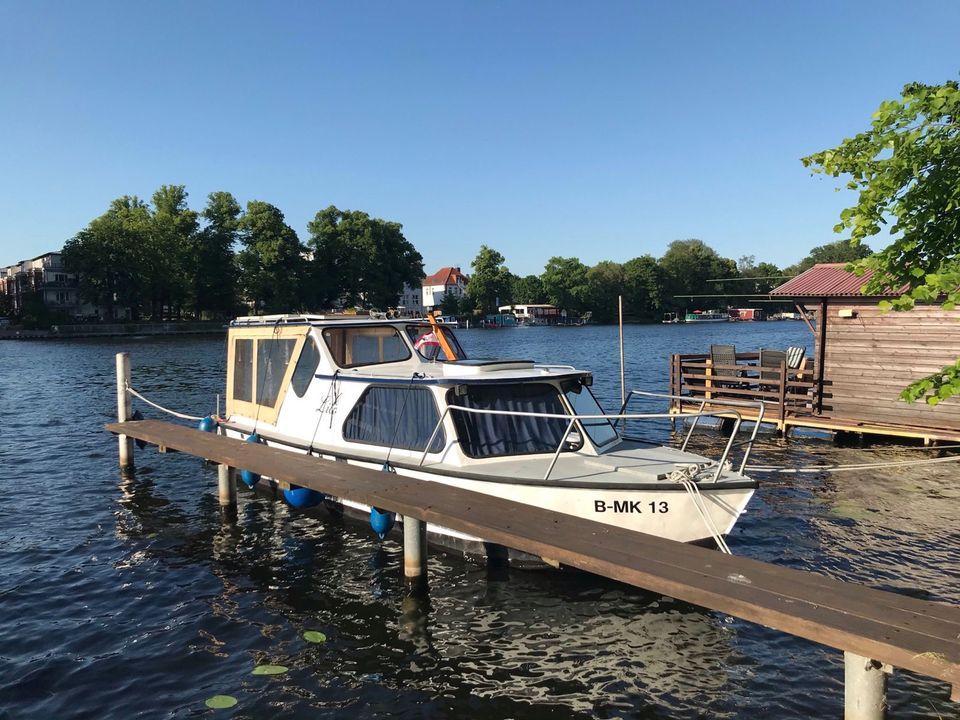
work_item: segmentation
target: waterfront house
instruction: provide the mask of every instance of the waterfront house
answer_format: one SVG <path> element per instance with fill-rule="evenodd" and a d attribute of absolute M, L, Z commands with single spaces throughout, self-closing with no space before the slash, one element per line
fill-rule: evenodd
<path fill-rule="evenodd" d="M 459 299 L 465 295 L 469 278 L 461 272 L 460 267 L 449 266 L 442 268 L 433 274 L 425 278 L 422 283 L 422 306 L 428 312 L 439 308 L 447 296 L 453 296 Z"/>

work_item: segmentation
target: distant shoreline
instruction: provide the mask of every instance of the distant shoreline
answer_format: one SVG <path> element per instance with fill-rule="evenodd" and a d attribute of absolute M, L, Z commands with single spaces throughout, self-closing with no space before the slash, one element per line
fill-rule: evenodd
<path fill-rule="evenodd" d="M 6 328 L 0 329 L 0 340 L 53 340 L 81 338 L 140 336 L 155 336 L 225 334 L 227 325 L 224 321 L 202 322 L 127 323 L 114 323 L 67 325 L 54 326 L 48 329 L 37 329 L 33 330 Z"/>

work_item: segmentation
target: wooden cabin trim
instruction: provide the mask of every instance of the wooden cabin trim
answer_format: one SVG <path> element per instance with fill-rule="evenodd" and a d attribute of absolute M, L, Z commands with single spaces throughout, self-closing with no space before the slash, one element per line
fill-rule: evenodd
<path fill-rule="evenodd" d="M 289 386 L 304 344 L 309 338 L 311 327 L 307 325 L 277 325 L 273 326 L 241 326 L 231 327 L 228 332 L 226 399 L 226 416 L 239 415 L 253 417 L 268 424 L 275 424 L 286 393 Z M 258 342 L 281 339 L 294 340 L 295 345 L 281 381 L 276 401 L 273 405 L 259 404 L 261 375 L 258 363 Z M 251 402 L 238 399 L 234 396 L 235 358 L 236 339 L 253 340 L 252 368 L 253 378 L 253 393 Z"/>

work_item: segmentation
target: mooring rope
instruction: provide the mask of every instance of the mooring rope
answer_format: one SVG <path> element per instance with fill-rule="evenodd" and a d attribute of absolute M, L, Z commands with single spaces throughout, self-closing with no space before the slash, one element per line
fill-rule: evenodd
<path fill-rule="evenodd" d="M 793 474 L 829 472 L 827 473 L 851 471 L 877 469 L 906 466 L 936 464 L 960 461 L 960 455 L 941 458 L 932 458 L 917 460 L 907 460 L 876 463 L 868 463 L 845 465 L 828 465 L 799 468 L 784 468 L 772 466 L 748 466 L 744 471 L 751 472 L 765 472 L 779 474 Z"/>
<path fill-rule="evenodd" d="M 174 411 L 164 407 L 148 399 L 128 385 L 126 387 L 127 392 L 149 405 L 161 411 L 181 419 L 187 420 L 198 421 L 204 418 L 200 416 L 194 416 Z"/>
<path fill-rule="evenodd" d="M 733 554 L 703 503 L 704 500 L 695 479 L 701 468 L 696 465 L 690 465 L 683 468 L 679 468 L 669 475 L 668 479 L 681 484 L 689 494 L 693 505 L 711 536 L 717 545 L 718 549 L 726 554 Z"/>

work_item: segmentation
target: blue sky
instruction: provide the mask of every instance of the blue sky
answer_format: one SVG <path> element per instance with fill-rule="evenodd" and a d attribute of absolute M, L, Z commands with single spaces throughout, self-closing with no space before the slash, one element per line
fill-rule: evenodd
<path fill-rule="evenodd" d="M 160 184 L 185 184 L 197 209 L 212 190 L 229 190 L 242 202 L 261 198 L 278 206 L 303 239 L 315 211 L 331 204 L 399 222 L 424 257 L 428 273 L 445 264 L 468 266 L 482 243 L 501 250 L 514 273 L 538 273 L 551 255 L 577 256 L 586 263 L 662 254 L 671 240 L 698 237 L 729 258 L 749 255 L 784 266 L 802 258 L 811 247 L 837 239 L 830 229 L 853 196 L 803 169 L 799 157 L 836 144 L 863 128 L 882 99 L 896 96 L 905 82 L 956 79 L 960 70 L 960 2 L 454 2 L 162 2 L 31 2 L 0 0 L 0 266 L 56 249 L 121 194 L 149 197 Z"/>

